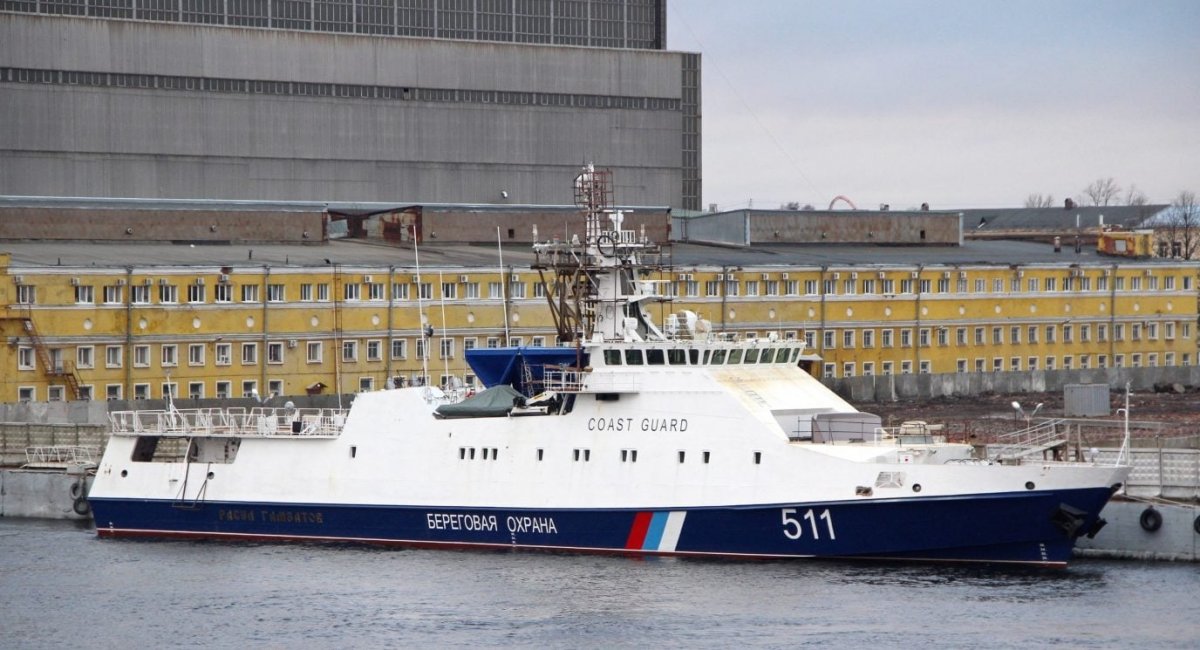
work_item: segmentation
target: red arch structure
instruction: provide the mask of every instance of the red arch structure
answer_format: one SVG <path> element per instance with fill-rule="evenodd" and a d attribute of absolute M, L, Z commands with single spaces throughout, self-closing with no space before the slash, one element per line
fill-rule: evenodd
<path fill-rule="evenodd" d="M 833 210 L 835 204 L 840 200 L 844 202 L 853 210 L 857 210 L 857 206 L 847 197 L 843 195 L 838 195 L 830 202 L 829 206 L 829 210 Z"/>

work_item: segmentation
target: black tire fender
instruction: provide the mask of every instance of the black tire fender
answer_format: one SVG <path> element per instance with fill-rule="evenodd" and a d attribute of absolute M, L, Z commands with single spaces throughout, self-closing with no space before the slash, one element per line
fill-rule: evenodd
<path fill-rule="evenodd" d="M 1144 509 L 1140 516 L 1139 522 L 1142 529 L 1148 532 L 1156 532 L 1161 528 L 1163 521 L 1161 513 L 1152 507 Z"/>
<path fill-rule="evenodd" d="M 84 496 L 85 484 L 83 479 L 79 479 L 71 484 L 70 489 L 70 495 L 73 500 L 77 499 L 81 496 Z"/>
<path fill-rule="evenodd" d="M 91 513 L 90 503 L 88 501 L 86 496 L 81 495 L 73 501 L 73 510 L 77 515 L 86 516 Z"/>

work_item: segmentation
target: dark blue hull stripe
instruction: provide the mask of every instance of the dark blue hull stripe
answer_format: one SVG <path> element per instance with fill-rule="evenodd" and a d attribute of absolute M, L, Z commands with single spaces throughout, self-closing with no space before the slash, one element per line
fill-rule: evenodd
<path fill-rule="evenodd" d="M 91 498 L 98 535 L 109 537 L 167 537 L 203 539 L 355 542 L 433 548 L 492 548 L 658 555 L 789 558 L 807 557 L 893 559 L 1064 565 L 1070 557 L 1075 539 L 1065 531 L 1059 514 L 1063 505 L 1086 515 L 1075 530 L 1089 530 L 1111 493 L 1105 488 L 872 501 L 665 509 L 542 509 L 219 502 L 200 502 Z"/>

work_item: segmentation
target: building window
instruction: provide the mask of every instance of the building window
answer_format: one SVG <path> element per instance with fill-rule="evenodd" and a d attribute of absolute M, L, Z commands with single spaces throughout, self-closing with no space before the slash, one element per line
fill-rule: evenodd
<path fill-rule="evenodd" d="M 454 357 L 455 347 L 455 340 L 452 338 L 442 338 L 440 341 L 440 354 L 442 359 L 449 359 Z"/>
<path fill-rule="evenodd" d="M 843 362 L 842 377 L 855 377 L 855 362 Z"/>
<path fill-rule="evenodd" d="M 432 283 L 427 282 L 418 283 L 418 299 L 428 301 L 432 300 Z"/>
<path fill-rule="evenodd" d="M 228 399 L 231 394 L 231 381 L 216 381 L 216 398 L 221 399 Z"/>
<path fill-rule="evenodd" d="M 18 350 L 18 370 L 32 370 L 36 368 L 35 353 L 34 348 L 28 347 L 20 347 Z"/>
<path fill-rule="evenodd" d="M 843 331 L 843 340 L 842 347 L 846 349 L 851 349 L 855 347 L 855 331 L 848 329 Z"/>
<path fill-rule="evenodd" d="M 374 390 L 374 379 L 371 377 L 361 377 L 359 380 L 359 392 L 368 392 Z"/>
<path fill-rule="evenodd" d="M 150 304 L 150 286 L 144 285 L 136 285 L 131 287 L 131 302 L 134 304 Z"/>
<path fill-rule="evenodd" d="M 197 400 L 204 398 L 204 382 L 189 382 L 188 387 L 188 395 L 189 399 Z"/>
<path fill-rule="evenodd" d="M 285 302 L 285 284 L 267 284 L 267 302 Z"/>
<path fill-rule="evenodd" d="M 392 284 L 392 299 L 395 301 L 405 301 L 409 300 L 409 285 L 405 283 Z"/>
<path fill-rule="evenodd" d="M 268 355 L 267 364 L 282 364 L 284 361 L 284 344 L 281 342 L 267 342 L 267 349 Z"/>
<path fill-rule="evenodd" d="M 254 303 L 259 302 L 259 286 L 255 284 L 245 284 L 241 286 L 241 301 L 244 303 Z"/>
<path fill-rule="evenodd" d="M 36 287 L 24 284 L 17 284 L 17 304 L 36 304 Z"/>
<path fill-rule="evenodd" d="M 894 365 L 892 361 L 884 361 L 881 366 L 883 375 L 888 376 L 893 375 L 893 371 Z"/>
<path fill-rule="evenodd" d="M 373 283 L 375 282 L 365 284 L 367 290 L 368 300 L 377 302 L 385 300 L 385 286 L 381 283 Z"/>
<path fill-rule="evenodd" d="M 18 387 L 18 401 L 23 402 L 29 402 L 36 401 L 36 389 L 33 387 Z"/>
<path fill-rule="evenodd" d="M 161 346 L 160 355 L 161 367 L 174 367 L 178 365 L 178 352 L 177 345 L 171 344 L 165 344 Z"/>
<path fill-rule="evenodd" d="M 832 349 L 836 348 L 836 330 L 825 330 L 823 333 L 823 349 Z"/>
<path fill-rule="evenodd" d="M 146 400 L 150 398 L 150 385 L 145 383 L 134 384 L 134 399 L 139 400 Z"/>
<path fill-rule="evenodd" d="M 188 303 L 204 303 L 206 295 L 205 285 L 201 284 L 192 284 L 188 286 Z"/>
<path fill-rule="evenodd" d="M 901 374 L 904 375 L 912 374 L 912 360 L 902 360 L 901 363 Z"/>
<path fill-rule="evenodd" d="M 313 285 L 310 283 L 302 283 L 300 286 L 300 302 L 313 302 Z"/>
<path fill-rule="evenodd" d="M 283 393 L 283 380 L 270 380 L 268 383 L 268 392 L 269 396 L 274 397 L 281 396 Z"/>
<path fill-rule="evenodd" d="M 323 355 L 323 347 L 322 342 L 315 341 L 307 342 L 307 363 L 321 363 Z"/>
<path fill-rule="evenodd" d="M 232 344 L 228 343 L 218 343 L 215 348 L 216 358 L 216 366 L 227 366 L 232 364 Z"/>
<path fill-rule="evenodd" d="M 111 345 L 113 346 L 106 346 L 105 352 L 106 354 L 106 368 L 121 368 L 123 364 L 123 348 L 120 346 Z"/>
<path fill-rule="evenodd" d="M 931 365 L 930 361 L 926 360 L 922 360 L 919 364 L 919 374 L 931 374 Z"/>
<path fill-rule="evenodd" d="M 174 382 L 166 382 L 160 385 L 160 395 L 162 399 L 173 399 L 178 397 L 177 384 Z"/>
<path fill-rule="evenodd" d="M 188 360 L 189 366 L 203 366 L 205 362 L 205 344 L 189 344 L 188 351 L 189 358 Z"/>
<path fill-rule="evenodd" d="M 232 302 L 232 285 L 225 283 L 215 285 L 214 296 L 214 301 L 217 303 L 227 303 Z"/>
<path fill-rule="evenodd" d="M 106 285 L 103 289 L 103 298 L 105 304 L 121 304 L 123 301 L 123 287 L 116 285 Z"/>
<path fill-rule="evenodd" d="M 863 348 L 874 348 L 875 344 L 875 330 L 868 329 L 862 331 L 862 344 Z"/>
<path fill-rule="evenodd" d="M 150 366 L 150 345 L 137 345 L 134 349 L 134 367 L 144 368 Z"/>
<path fill-rule="evenodd" d="M 241 347 L 241 363 L 244 365 L 253 365 L 257 364 L 257 343 L 243 343 Z"/>
<path fill-rule="evenodd" d="M 391 359 L 396 360 L 402 360 L 406 359 L 407 353 L 407 339 L 391 339 Z"/>
<path fill-rule="evenodd" d="M 257 382 L 253 380 L 242 380 L 242 397 L 247 398 L 252 398 L 257 397 Z"/>
<path fill-rule="evenodd" d="M 159 302 L 163 304 L 178 304 L 178 286 L 171 284 L 159 284 Z"/>
<path fill-rule="evenodd" d="M 902 348 L 908 348 L 912 347 L 912 330 L 907 328 L 900 330 L 900 344 Z"/>
<path fill-rule="evenodd" d="M 956 373 L 966 373 L 968 368 L 968 364 L 966 359 L 956 359 Z"/>
<path fill-rule="evenodd" d="M 992 327 L 992 345 L 1003 345 L 1003 334 L 1002 327 Z"/>
<path fill-rule="evenodd" d="M 330 291 L 328 283 L 321 283 L 317 285 L 317 302 L 330 302 Z"/>
<path fill-rule="evenodd" d="M 358 341 L 343 341 L 342 346 L 342 360 L 345 362 L 356 362 L 358 355 Z"/>
<path fill-rule="evenodd" d="M 80 285 L 75 287 L 75 304 L 94 304 L 95 300 L 95 296 L 94 287 L 90 285 Z"/>
<path fill-rule="evenodd" d="M 78 368 L 85 369 L 93 368 L 94 364 L 94 346 L 81 346 L 77 348 L 77 357 L 76 364 Z"/>
<path fill-rule="evenodd" d="M 832 378 L 836 377 L 836 364 L 827 362 L 823 364 L 823 377 Z"/>
<path fill-rule="evenodd" d="M 382 341 L 378 340 L 368 340 L 366 343 L 366 356 L 368 361 L 382 361 Z"/>
<path fill-rule="evenodd" d="M 1036 371 L 1038 368 L 1038 358 L 1032 356 L 1027 358 L 1026 362 L 1028 371 Z"/>
<path fill-rule="evenodd" d="M 106 401 L 122 400 L 122 384 L 106 384 Z"/>

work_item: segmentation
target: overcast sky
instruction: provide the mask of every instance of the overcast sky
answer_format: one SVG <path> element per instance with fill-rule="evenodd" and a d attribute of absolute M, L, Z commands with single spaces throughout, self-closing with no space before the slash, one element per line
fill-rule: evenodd
<path fill-rule="evenodd" d="M 911 208 L 928 201 L 932 208 L 1020 207 L 1029 193 L 1052 193 L 1058 203 L 1098 178 L 1112 176 L 1124 189 L 1133 183 L 1154 202 L 1169 203 L 1182 189 L 1200 193 L 1200 1 L 1196 0 L 925 0 L 668 0 L 668 49 L 702 53 L 703 203 L 729 209 L 748 206 L 774 208 L 790 200 L 826 208 L 835 195 L 846 195 L 862 208 Z"/>

